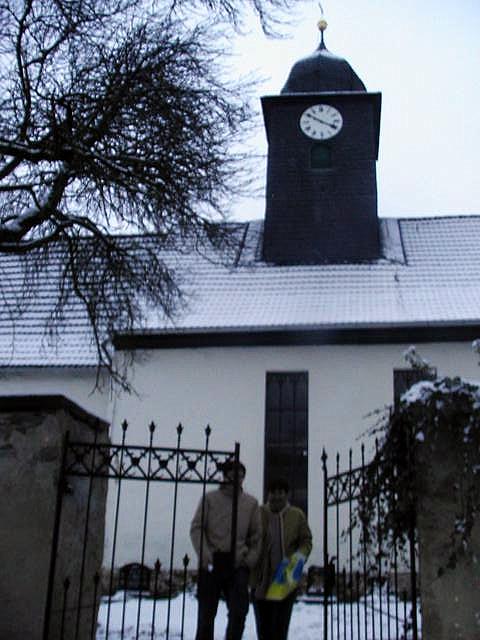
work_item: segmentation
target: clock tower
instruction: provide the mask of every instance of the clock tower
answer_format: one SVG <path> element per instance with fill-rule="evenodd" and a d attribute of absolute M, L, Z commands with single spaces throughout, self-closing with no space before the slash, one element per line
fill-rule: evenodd
<path fill-rule="evenodd" d="M 330 53 L 326 48 L 323 35 L 327 22 L 320 20 L 321 41 L 318 48 L 312 55 L 295 63 L 280 95 L 262 97 L 262 105 L 268 143 L 268 156 L 263 255 L 264 260 L 277 264 L 315 264 L 329 262 L 360 262 L 379 258 L 376 174 L 376 161 L 378 154 L 381 94 L 367 92 L 361 80 L 346 61 Z"/>

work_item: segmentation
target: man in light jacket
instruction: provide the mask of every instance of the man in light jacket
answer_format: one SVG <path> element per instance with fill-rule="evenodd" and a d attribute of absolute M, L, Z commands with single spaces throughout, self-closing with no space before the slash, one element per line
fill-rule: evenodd
<path fill-rule="evenodd" d="M 272 587 L 275 575 L 287 571 L 289 567 L 295 567 L 293 574 L 297 580 L 301 575 L 303 566 L 312 548 L 312 535 L 305 515 L 302 510 L 289 504 L 289 485 L 287 479 L 274 479 L 269 485 L 267 503 L 261 507 L 261 515 L 263 535 L 261 556 L 252 577 L 252 595 L 258 640 L 287 640 L 289 626 L 292 610 L 296 597 L 295 580 L 292 586 L 282 594 L 277 593 L 273 600 Z"/>
<path fill-rule="evenodd" d="M 190 531 L 191 539 L 200 563 L 198 585 L 198 614 L 196 640 L 214 640 L 214 623 L 220 597 L 223 592 L 228 610 L 228 622 L 225 640 L 241 640 L 249 604 L 248 588 L 250 572 L 258 561 L 261 541 L 261 522 L 258 502 L 254 497 L 243 491 L 242 486 L 245 475 L 245 466 L 239 462 L 238 475 L 238 504 L 235 559 L 232 567 L 231 540 L 232 512 L 234 493 L 234 462 L 227 462 L 223 469 L 224 479 L 228 484 L 221 485 L 219 489 L 207 493 L 204 500 L 200 501 L 192 521 Z"/>

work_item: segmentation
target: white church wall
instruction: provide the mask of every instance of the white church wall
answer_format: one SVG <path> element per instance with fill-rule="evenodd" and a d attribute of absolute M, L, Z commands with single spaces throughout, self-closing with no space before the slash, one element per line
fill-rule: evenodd
<path fill-rule="evenodd" d="M 359 463 L 359 437 L 375 422 L 371 412 L 391 402 L 393 397 L 393 368 L 406 366 L 402 356 L 406 345 L 256 347 L 234 348 L 165 349 L 141 353 L 131 371 L 131 381 L 136 393 L 120 393 L 111 399 L 107 390 L 95 392 L 95 370 L 84 368 L 49 368 L 5 370 L 0 371 L 0 395 L 63 394 L 94 414 L 112 422 L 112 442 L 121 442 L 121 423 L 125 418 L 129 424 L 127 441 L 133 444 L 148 444 L 148 424 L 153 420 L 157 426 L 153 442 L 158 446 L 176 446 L 176 426 L 181 422 L 184 428 L 182 447 L 204 447 L 204 428 L 209 424 L 212 429 L 210 448 L 232 451 L 235 441 L 240 442 L 242 459 L 247 467 L 246 489 L 261 500 L 263 492 L 264 426 L 265 418 L 265 378 L 268 371 L 307 371 L 309 376 L 309 405 L 308 418 L 309 440 L 309 518 L 315 540 L 311 563 L 322 564 L 323 506 L 323 488 L 321 462 L 322 448 L 327 450 L 329 474 L 334 473 L 336 451 L 341 453 L 340 470 L 347 469 L 349 447 L 354 449 L 353 466 Z M 115 565 L 138 561 L 141 555 L 145 489 L 144 483 L 126 482 L 122 486 L 121 513 Z M 151 484 L 145 560 L 150 566 L 158 556 L 164 568 L 169 565 L 171 527 L 173 508 L 173 485 Z M 469 343 L 421 344 L 417 350 L 436 367 L 440 375 L 461 375 L 468 378 L 480 378 L 478 363 Z M 185 552 L 194 557 L 188 534 L 190 519 L 200 497 L 201 485 L 179 487 L 175 557 L 177 567 Z M 109 517 L 112 518 L 117 486 L 113 481 L 109 488 Z M 105 564 L 110 565 L 112 535 L 108 529 Z M 373 443 L 367 444 L 367 455 L 371 455 Z"/>
<path fill-rule="evenodd" d="M 110 398 L 108 382 L 100 390 L 96 390 L 96 367 L 26 367 L 18 368 L 0 368 L 0 396 L 17 395 L 39 395 L 44 394 L 63 395 L 91 413 L 105 420 L 110 421 Z"/>
<path fill-rule="evenodd" d="M 409 345 L 400 345 L 362 345 L 175 349 L 156 350 L 139 354 L 138 362 L 132 369 L 132 383 L 138 395 L 120 394 L 114 401 L 112 441 L 121 441 L 121 423 L 125 418 L 129 422 L 128 443 L 139 444 L 147 443 L 149 423 L 153 420 L 157 426 L 154 442 L 157 446 L 175 446 L 177 423 L 184 425 L 182 447 L 203 447 L 205 426 L 209 424 L 212 429 L 210 448 L 232 451 L 235 441 L 240 441 L 242 461 L 247 465 L 246 490 L 261 499 L 263 491 L 264 424 L 265 416 L 265 379 L 267 371 L 309 371 L 309 519 L 314 535 L 314 549 L 310 562 L 322 565 L 323 506 L 323 490 L 321 458 L 323 448 L 327 450 L 329 474 L 334 473 L 336 451 L 341 453 L 341 471 L 348 467 L 348 448 L 354 448 L 354 465 L 359 463 L 359 438 L 376 420 L 367 415 L 393 401 L 393 367 L 406 367 L 402 355 Z M 151 565 L 158 556 L 165 568 L 169 562 L 173 486 L 162 484 L 152 488 L 144 561 Z M 117 546 L 116 565 L 139 560 L 145 488 L 138 483 L 123 484 L 120 525 L 121 534 Z M 437 368 L 440 375 L 461 375 L 472 378 L 480 377 L 478 365 L 469 343 L 423 344 L 417 350 Z M 200 486 L 179 488 L 175 558 L 177 567 L 185 552 L 194 557 L 188 534 L 190 520 L 200 495 Z M 109 498 L 111 519 L 116 492 L 112 484 Z M 107 559 L 111 552 L 111 535 L 107 533 Z M 373 450 L 371 442 L 367 447 L 367 456 Z"/>

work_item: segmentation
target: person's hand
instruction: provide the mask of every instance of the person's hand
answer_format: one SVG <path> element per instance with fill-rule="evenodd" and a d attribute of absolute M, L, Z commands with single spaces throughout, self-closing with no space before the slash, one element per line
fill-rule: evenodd
<path fill-rule="evenodd" d="M 205 568 L 210 572 L 213 568 L 213 558 L 212 554 L 209 550 L 205 549 L 203 552 L 202 563 Z"/>

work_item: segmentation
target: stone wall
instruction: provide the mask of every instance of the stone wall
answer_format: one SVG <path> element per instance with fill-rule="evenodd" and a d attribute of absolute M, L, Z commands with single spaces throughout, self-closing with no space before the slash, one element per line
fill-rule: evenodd
<path fill-rule="evenodd" d="M 451 433 L 442 432 L 436 434 L 434 446 L 429 444 L 433 440 L 428 433 L 420 449 L 417 469 L 420 493 L 420 506 L 418 514 L 418 522 L 420 546 L 420 576 L 423 628 L 422 640 L 480 640 L 480 526 L 478 514 L 468 547 L 463 554 L 457 554 L 456 563 L 451 562 L 453 532 L 460 499 L 458 490 L 459 477 L 464 464 Z"/>
<path fill-rule="evenodd" d="M 40 640 L 43 636 L 44 620 L 58 484 L 60 473 L 64 438 L 68 430 L 70 439 L 91 442 L 96 429 L 99 433 L 99 441 L 108 439 L 108 425 L 61 396 L 17 396 L 0 398 L 0 546 L 2 561 L 0 587 L 0 638 L 11 640 Z M 81 568 L 86 508 L 90 482 L 85 478 L 71 478 L 68 491 L 63 494 L 61 520 L 52 613 L 50 639 L 59 638 L 61 622 L 65 579 L 69 578 L 71 582 L 68 591 L 67 608 L 74 607 L 78 601 L 78 582 Z M 106 481 L 95 481 L 91 495 L 90 522 L 88 544 L 85 557 L 85 587 L 82 604 L 89 614 L 80 618 L 78 639 L 90 637 L 92 615 L 95 615 L 98 602 L 94 602 L 93 574 L 101 568 L 104 537 L 106 490 Z M 76 615 L 71 613 L 65 617 L 65 640 L 75 637 Z"/>

